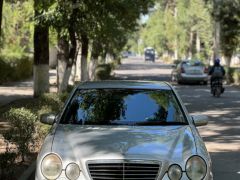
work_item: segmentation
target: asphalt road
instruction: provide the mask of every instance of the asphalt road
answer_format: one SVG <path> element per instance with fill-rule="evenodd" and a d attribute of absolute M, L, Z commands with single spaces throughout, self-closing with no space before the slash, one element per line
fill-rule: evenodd
<path fill-rule="evenodd" d="M 240 180 L 240 87 L 227 86 L 224 94 L 219 98 L 212 97 L 210 93 L 210 87 L 205 85 L 179 85 L 171 82 L 177 90 L 181 97 L 189 112 L 195 114 L 204 114 L 209 116 L 209 124 L 206 126 L 198 128 L 201 136 L 202 136 L 213 161 L 213 169 L 214 179 L 219 180 Z M 124 60 L 118 70 L 115 71 L 115 76 L 120 79 L 135 80 L 147 80 L 166 81 L 170 82 L 171 66 L 164 64 L 159 60 L 154 63 L 150 62 L 145 62 L 140 58 L 133 58 Z"/>

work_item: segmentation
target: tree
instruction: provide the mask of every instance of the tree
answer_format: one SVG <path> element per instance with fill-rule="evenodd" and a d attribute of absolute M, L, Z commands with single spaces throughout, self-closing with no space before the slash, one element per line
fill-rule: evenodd
<path fill-rule="evenodd" d="M 98 57 L 102 55 L 105 59 L 107 53 L 108 53 L 114 56 L 119 53 L 127 41 L 128 34 L 136 29 L 138 19 L 141 13 L 146 13 L 150 5 L 154 1 L 133 1 L 135 0 L 127 1 L 128 0 L 120 1 L 99 1 L 89 2 L 88 0 L 78 1 L 74 0 L 68 1 L 62 0 L 58 0 L 51 10 L 53 13 L 50 17 L 46 17 L 57 31 L 60 37 L 65 37 L 65 43 L 70 42 L 70 47 L 76 47 L 76 44 L 80 44 L 81 48 L 81 80 L 83 81 L 88 80 L 88 55 L 91 49 L 91 56 L 92 62 L 97 62 Z M 65 57 L 65 63 L 66 61 L 70 68 L 73 64 L 73 60 L 69 61 L 70 58 L 68 54 L 76 54 L 76 49 L 72 48 L 74 53 L 70 53 L 66 51 L 60 51 L 68 53 L 61 57 Z M 64 78 L 64 82 L 68 82 L 68 78 Z M 94 67 L 92 71 L 94 73 Z M 64 73 L 68 71 L 64 71 Z"/>
<path fill-rule="evenodd" d="M 146 24 L 146 25 L 140 33 L 141 39 L 143 39 L 143 43 L 145 46 L 151 46 L 155 48 L 161 54 L 166 53 L 177 58 L 178 56 L 181 58 L 196 58 L 207 59 L 210 53 L 209 51 L 211 44 L 210 38 L 212 33 L 211 28 L 210 14 L 207 9 L 203 0 L 178 0 L 180 1 L 173 0 L 169 1 L 165 0 L 157 0 L 154 11 L 150 15 L 149 19 Z"/>
<path fill-rule="evenodd" d="M 227 71 L 226 75 L 227 77 L 227 81 L 230 82 L 230 73 L 229 68 L 231 63 L 231 59 L 234 52 L 236 51 L 240 44 L 240 1 L 238 0 L 223 0 L 219 5 L 219 14 L 217 15 L 216 16 L 219 21 L 220 21 L 221 25 L 221 49 L 225 57 L 227 67 Z"/>
<path fill-rule="evenodd" d="M 34 75 L 34 97 L 37 97 L 41 95 L 46 92 L 49 92 L 49 25 L 45 22 L 43 17 L 45 12 L 47 11 L 52 2 L 50 1 L 44 1 L 34 0 L 35 21 L 36 20 L 34 28 L 34 65 L 33 69 Z"/>
<path fill-rule="evenodd" d="M 2 16 L 3 4 L 3 0 L 0 0 L 0 37 L 1 37 L 2 23 Z"/>

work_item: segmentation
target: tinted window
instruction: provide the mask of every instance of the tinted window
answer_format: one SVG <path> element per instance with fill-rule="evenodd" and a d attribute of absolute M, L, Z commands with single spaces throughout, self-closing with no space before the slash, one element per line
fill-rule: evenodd
<path fill-rule="evenodd" d="M 188 62 L 184 62 L 182 63 L 183 67 L 197 66 L 204 66 L 204 64 L 202 62 L 198 61 L 186 61 Z"/>
<path fill-rule="evenodd" d="M 94 90 L 81 90 L 77 91 L 72 100 L 68 106 L 61 120 L 61 123 L 66 124 L 94 125 L 157 125 L 180 124 L 187 124 L 186 120 L 185 120 L 181 110 L 174 96 L 170 90 L 155 91 L 151 90 L 142 90 L 100 89 L 96 89 Z"/>

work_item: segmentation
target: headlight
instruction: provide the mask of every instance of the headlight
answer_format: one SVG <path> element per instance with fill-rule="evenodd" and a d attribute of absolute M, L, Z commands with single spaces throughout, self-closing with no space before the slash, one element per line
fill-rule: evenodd
<path fill-rule="evenodd" d="M 76 180 L 80 175 L 80 170 L 78 165 L 74 163 L 72 163 L 68 165 L 66 169 L 66 175 L 68 179 L 72 180 Z"/>
<path fill-rule="evenodd" d="M 170 179 L 171 180 L 180 180 L 182 176 L 182 170 L 180 166 L 176 164 L 174 164 L 170 166 L 168 170 L 168 176 Z"/>
<path fill-rule="evenodd" d="M 205 162 L 201 157 L 197 156 L 191 156 L 193 157 L 189 158 L 186 164 L 186 171 L 187 175 L 190 179 L 199 180 L 203 179 L 206 175 L 207 171 L 207 166 Z"/>
<path fill-rule="evenodd" d="M 42 161 L 41 166 L 41 171 L 43 175 L 46 179 L 55 179 L 59 177 L 62 171 L 62 163 L 60 158 L 55 154 L 48 154 L 47 157 L 46 155 Z"/>

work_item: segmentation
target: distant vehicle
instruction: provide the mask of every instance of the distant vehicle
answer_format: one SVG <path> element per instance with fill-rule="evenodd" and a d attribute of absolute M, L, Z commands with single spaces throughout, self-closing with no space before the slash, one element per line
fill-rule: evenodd
<path fill-rule="evenodd" d="M 128 51 L 125 51 L 121 53 L 122 58 L 128 58 Z"/>
<path fill-rule="evenodd" d="M 172 71 L 171 76 L 172 81 L 176 81 L 180 84 L 181 83 L 202 83 L 206 85 L 207 85 L 208 81 L 208 69 L 201 61 L 197 60 L 183 60 L 176 65 Z"/>
<path fill-rule="evenodd" d="M 124 58 L 135 57 L 136 55 L 136 53 L 132 51 L 123 51 L 121 54 L 122 58 Z"/>
<path fill-rule="evenodd" d="M 155 60 L 155 49 L 150 47 L 146 48 L 145 47 L 144 54 L 145 61 L 150 61 L 154 62 Z"/>
<path fill-rule="evenodd" d="M 52 125 L 51 131 L 46 138 L 38 155 L 36 166 L 35 180 L 41 180 L 46 179 L 51 180 L 55 179 L 60 180 L 66 179 L 73 180 L 167 180 L 185 180 L 189 179 L 194 180 L 212 180 L 211 159 L 202 139 L 199 134 L 196 126 L 206 125 L 208 121 L 207 117 L 203 115 L 189 115 L 185 107 L 177 93 L 170 84 L 163 82 L 131 81 L 101 81 L 97 82 L 84 82 L 74 89 L 64 107 L 63 110 L 56 115 L 52 114 L 46 114 L 41 116 L 41 122 Z"/>

